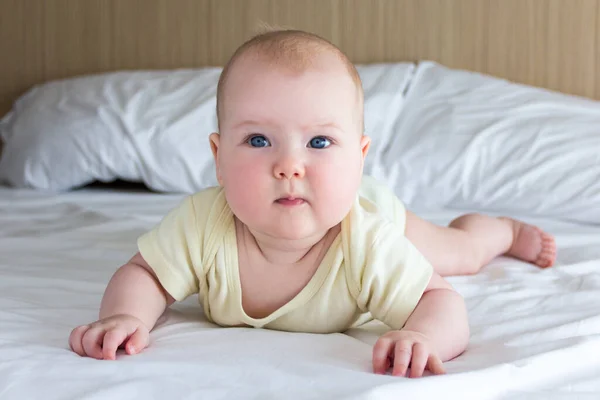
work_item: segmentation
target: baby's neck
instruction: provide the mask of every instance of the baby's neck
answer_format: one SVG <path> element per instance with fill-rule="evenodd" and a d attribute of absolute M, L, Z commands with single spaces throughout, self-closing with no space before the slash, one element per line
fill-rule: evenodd
<path fill-rule="evenodd" d="M 253 248 L 257 250 L 267 263 L 274 265 L 285 266 L 299 264 L 308 261 L 313 255 L 317 257 L 331 244 L 339 232 L 339 225 L 328 230 L 310 237 L 294 240 L 281 239 L 255 232 L 250 229 L 236 218 L 236 229 L 238 234 L 245 244 L 247 248 Z"/>

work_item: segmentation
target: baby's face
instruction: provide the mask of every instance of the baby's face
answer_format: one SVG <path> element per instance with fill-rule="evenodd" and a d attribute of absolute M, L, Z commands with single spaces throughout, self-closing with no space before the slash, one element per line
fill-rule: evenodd
<path fill-rule="evenodd" d="M 319 57 L 314 66 L 303 72 L 294 72 L 281 67 L 271 66 L 262 61 L 250 59 L 239 60 L 229 75 L 222 104 L 221 133 L 210 137 L 214 144 L 219 144 L 216 152 L 217 174 L 231 209 L 240 221 L 256 232 L 276 238 L 292 240 L 305 239 L 320 235 L 340 222 L 350 210 L 361 180 L 364 157 L 370 140 L 363 136 L 358 94 L 355 84 L 340 61 L 333 55 L 326 54 Z"/>

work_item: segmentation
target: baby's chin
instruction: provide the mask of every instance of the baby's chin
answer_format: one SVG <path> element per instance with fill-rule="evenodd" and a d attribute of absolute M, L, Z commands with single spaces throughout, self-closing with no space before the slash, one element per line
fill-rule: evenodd
<path fill-rule="evenodd" d="M 250 227 L 250 229 L 258 233 L 259 232 L 276 240 L 280 240 L 284 243 L 304 245 L 307 244 L 314 244 L 323 238 L 331 228 L 326 225 L 318 226 L 296 226 L 289 224 L 282 223 L 281 225 L 275 226 L 264 226 L 258 229 L 254 230 Z"/>
<path fill-rule="evenodd" d="M 236 218 L 257 238 L 268 239 L 271 241 L 280 241 L 282 245 L 288 244 L 302 246 L 314 244 L 323 238 L 332 228 L 336 227 L 341 223 L 332 215 L 327 215 L 326 218 L 320 218 L 316 215 L 311 213 L 300 213 L 284 215 L 278 214 L 257 216 L 259 215 L 236 214 Z"/>
<path fill-rule="evenodd" d="M 319 240 L 327 231 L 327 229 L 296 229 L 288 227 L 287 228 L 282 227 L 270 230 L 270 236 L 282 240 L 292 242 L 300 242 L 309 241 L 312 239 Z"/>

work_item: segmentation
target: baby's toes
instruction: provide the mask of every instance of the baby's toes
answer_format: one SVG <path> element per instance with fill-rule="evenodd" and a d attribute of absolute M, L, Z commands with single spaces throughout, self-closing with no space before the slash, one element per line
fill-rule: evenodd
<path fill-rule="evenodd" d="M 556 257 L 556 246 L 554 238 L 550 235 L 542 232 L 542 248 L 535 262 L 535 264 L 542 268 L 546 268 L 551 266 L 554 264 Z"/>
<path fill-rule="evenodd" d="M 554 237 L 544 232 L 542 235 L 542 252 L 546 251 L 549 252 L 556 253 L 556 246 Z"/>

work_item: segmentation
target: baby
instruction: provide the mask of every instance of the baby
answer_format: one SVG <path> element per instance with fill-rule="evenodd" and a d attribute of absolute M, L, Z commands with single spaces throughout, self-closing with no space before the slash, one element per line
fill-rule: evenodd
<path fill-rule="evenodd" d="M 70 335 L 70 347 L 79 355 L 102 359 L 115 359 L 118 347 L 124 347 L 127 354 L 136 354 L 149 345 L 149 334 L 168 305 L 197 293 L 207 319 L 222 326 L 245 326 L 313 333 L 341 332 L 376 318 L 392 329 L 378 339 L 373 350 L 372 364 L 375 372 L 419 377 L 427 370 L 434 374 L 444 373 L 443 362 L 463 353 L 470 335 L 464 300 L 441 276 L 475 273 L 497 255 L 508 255 L 548 268 L 555 260 L 554 238 L 539 229 L 509 218 L 497 218 L 472 214 L 459 217 L 447 227 L 436 226 L 407 211 L 390 190 L 361 174 L 371 139 L 363 134 L 363 90 L 355 67 L 337 47 L 317 36 L 299 31 L 274 31 L 255 36 L 236 51 L 222 72 L 218 87 L 217 106 L 219 132 L 209 136 L 215 160 L 219 185 L 188 197 L 153 229 L 138 239 L 139 252 L 115 272 L 103 296 L 98 321 L 75 328 Z"/>

